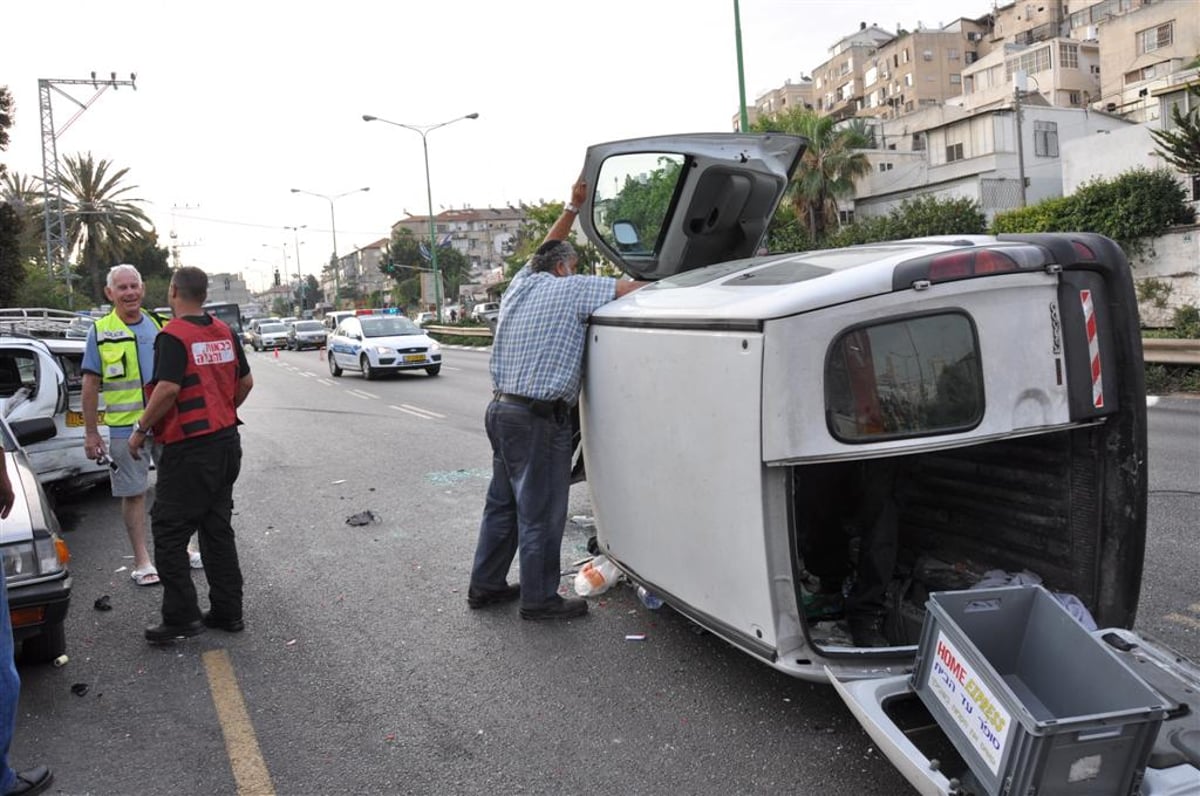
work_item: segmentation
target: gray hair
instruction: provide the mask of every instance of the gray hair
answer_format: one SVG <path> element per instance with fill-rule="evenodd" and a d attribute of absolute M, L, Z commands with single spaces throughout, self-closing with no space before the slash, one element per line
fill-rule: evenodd
<path fill-rule="evenodd" d="M 531 267 L 533 271 L 542 272 L 550 272 L 561 263 L 566 263 L 573 259 L 577 259 L 577 255 L 572 245 L 565 240 L 553 240 L 541 245 L 531 259 Z"/>
<path fill-rule="evenodd" d="M 131 272 L 137 279 L 140 284 L 142 280 L 140 273 L 136 267 L 130 264 L 118 264 L 109 269 L 106 285 L 110 289 L 115 288 L 115 283 L 118 277 L 124 273 Z"/>

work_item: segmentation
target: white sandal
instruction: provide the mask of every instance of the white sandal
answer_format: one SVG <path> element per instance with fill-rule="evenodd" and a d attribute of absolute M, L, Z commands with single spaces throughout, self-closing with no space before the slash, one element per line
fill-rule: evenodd
<path fill-rule="evenodd" d="M 158 584 L 160 581 L 156 568 L 152 564 L 140 569 L 134 569 L 131 573 L 131 579 L 139 586 L 149 586 Z"/>
<path fill-rule="evenodd" d="M 204 567 L 201 553 L 197 550 L 189 550 L 189 563 L 191 569 L 203 569 Z"/>

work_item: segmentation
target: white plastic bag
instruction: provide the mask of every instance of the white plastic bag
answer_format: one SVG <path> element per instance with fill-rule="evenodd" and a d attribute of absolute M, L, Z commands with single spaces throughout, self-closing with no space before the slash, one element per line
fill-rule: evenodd
<path fill-rule="evenodd" d="M 575 592 L 579 595 L 584 597 L 600 595 L 621 579 L 622 574 L 615 564 L 604 555 L 600 555 L 585 564 L 576 575 L 574 586 Z"/>

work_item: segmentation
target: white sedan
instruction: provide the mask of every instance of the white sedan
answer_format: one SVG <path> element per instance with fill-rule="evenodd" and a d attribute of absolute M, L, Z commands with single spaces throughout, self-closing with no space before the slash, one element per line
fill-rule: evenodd
<path fill-rule="evenodd" d="M 402 370 L 423 369 L 431 376 L 437 376 L 441 368 L 441 355 L 440 344 L 428 336 L 409 319 L 398 315 L 377 314 L 344 318 L 327 341 L 327 357 L 331 374 L 338 378 L 346 369 L 360 371 L 365 379 L 370 380 L 386 372 L 397 372 Z"/>

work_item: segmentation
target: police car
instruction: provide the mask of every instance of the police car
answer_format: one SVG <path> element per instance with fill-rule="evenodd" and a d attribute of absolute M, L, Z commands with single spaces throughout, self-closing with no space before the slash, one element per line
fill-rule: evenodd
<path fill-rule="evenodd" d="M 441 346 L 409 319 L 399 315 L 383 314 L 347 316 L 339 324 L 327 342 L 328 361 L 331 374 L 339 378 L 346 369 L 360 371 L 365 379 L 371 380 L 386 372 L 423 369 L 431 376 L 437 376 L 441 368 Z"/>

